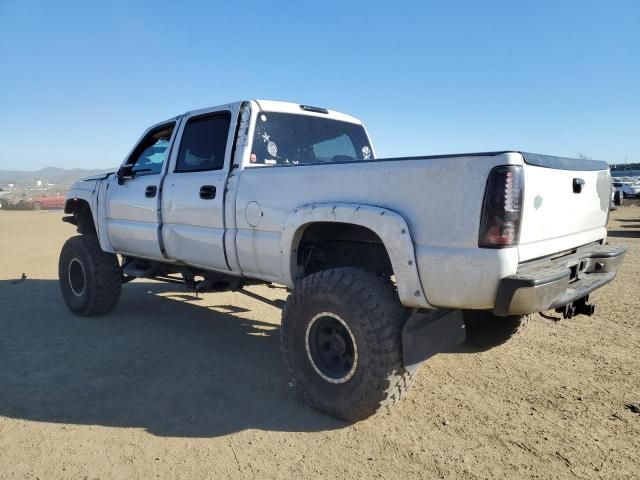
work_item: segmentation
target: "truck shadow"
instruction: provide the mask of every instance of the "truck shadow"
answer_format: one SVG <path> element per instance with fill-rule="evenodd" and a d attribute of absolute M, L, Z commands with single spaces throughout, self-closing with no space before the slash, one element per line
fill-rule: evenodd
<path fill-rule="evenodd" d="M 178 288 L 154 283 L 133 283 L 125 286 L 119 306 L 111 313 L 102 317 L 82 318 L 69 313 L 59 293 L 57 280 L 27 280 L 16 283 L 2 279 L 0 286 L 0 415 L 25 420 L 118 427 L 143 428 L 156 435 L 182 437 L 215 437 L 247 429 L 283 431 L 316 431 L 342 428 L 347 424 L 314 411 L 301 402 L 289 382 L 279 349 L 279 325 L 241 317 L 248 309 L 225 304 L 202 306 L 181 301 Z M 159 294 L 176 292 L 177 300 Z"/>
<path fill-rule="evenodd" d="M 608 231 L 608 237 L 619 238 L 640 238 L 640 230 L 636 226 L 623 226 L 621 226 L 625 228 L 629 228 L 629 230 L 612 230 Z M 635 227 L 637 228 L 631 228 Z"/>

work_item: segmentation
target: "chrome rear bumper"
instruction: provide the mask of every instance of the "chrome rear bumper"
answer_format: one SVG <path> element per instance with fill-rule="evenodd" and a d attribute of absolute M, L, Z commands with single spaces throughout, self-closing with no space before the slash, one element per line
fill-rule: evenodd
<path fill-rule="evenodd" d="M 592 244 L 578 249 L 573 253 L 557 258 L 550 258 L 521 264 L 516 274 L 502 279 L 499 285 L 494 309 L 494 313 L 499 316 L 528 314 L 564 306 L 584 297 L 598 288 L 613 280 L 628 248 L 621 245 L 608 245 Z"/>

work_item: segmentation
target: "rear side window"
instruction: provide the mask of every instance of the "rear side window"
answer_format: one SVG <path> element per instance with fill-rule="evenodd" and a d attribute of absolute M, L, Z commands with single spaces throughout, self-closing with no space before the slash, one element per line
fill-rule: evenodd
<path fill-rule="evenodd" d="M 190 119 L 185 126 L 182 136 L 175 172 L 190 172 L 223 169 L 224 160 L 231 117 L 229 111 Z"/>

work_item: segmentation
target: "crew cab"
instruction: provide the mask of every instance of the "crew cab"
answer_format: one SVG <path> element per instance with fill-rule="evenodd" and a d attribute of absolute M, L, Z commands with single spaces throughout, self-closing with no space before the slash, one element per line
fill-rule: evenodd
<path fill-rule="evenodd" d="M 139 277 L 183 284 L 196 291 L 234 290 L 253 283 L 277 283 L 291 289 L 282 316 L 282 351 L 296 387 L 304 399 L 319 410 L 354 422 L 367 417 L 404 395 L 420 362 L 465 340 L 480 323 L 497 331 L 517 329 L 530 314 L 555 308 L 566 317 L 594 313 L 588 295 L 613 279 L 626 249 L 606 242 L 611 189 L 609 166 L 604 162 L 561 158 L 510 150 L 450 155 L 391 158 L 379 158 L 361 120 L 319 107 L 254 99 L 191 112 L 158 123 L 146 130 L 116 172 L 77 181 L 66 198 L 64 220 L 77 226 L 80 235 L 68 240 L 60 254 L 59 271 L 61 291 L 69 308 L 80 315 L 104 314 L 116 306 L 122 284 Z M 452 189 L 465 195 L 450 196 Z"/>

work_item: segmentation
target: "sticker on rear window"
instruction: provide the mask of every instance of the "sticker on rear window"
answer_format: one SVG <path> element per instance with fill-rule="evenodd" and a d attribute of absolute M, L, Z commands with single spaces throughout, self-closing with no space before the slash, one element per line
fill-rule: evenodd
<path fill-rule="evenodd" d="M 278 149 L 276 143 L 272 141 L 269 141 L 267 145 L 267 150 L 270 155 L 274 157 L 276 157 L 278 152 Z"/>

